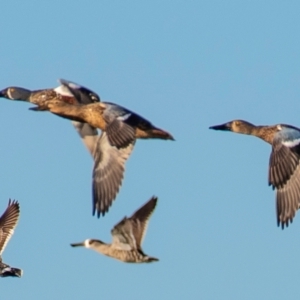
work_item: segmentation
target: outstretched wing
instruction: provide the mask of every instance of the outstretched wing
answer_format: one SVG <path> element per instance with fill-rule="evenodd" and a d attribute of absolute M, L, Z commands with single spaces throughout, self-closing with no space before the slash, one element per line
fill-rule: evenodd
<path fill-rule="evenodd" d="M 133 229 L 133 235 L 135 236 L 137 245 L 141 246 L 146 233 L 149 221 L 150 218 L 156 206 L 158 198 L 157 197 L 153 197 L 145 204 L 132 215 L 130 219 L 132 223 Z"/>
<path fill-rule="evenodd" d="M 8 242 L 13 234 L 19 218 L 20 213 L 20 209 L 19 204 L 17 201 L 13 200 L 13 201 L 9 200 L 8 206 L 4 213 L 3 214 L 0 219 L 0 254 L 1 256 Z"/>
<path fill-rule="evenodd" d="M 115 247 L 121 248 L 125 250 L 129 250 L 134 249 L 141 250 L 141 246 L 144 237 L 146 233 L 149 220 L 156 206 L 157 202 L 157 197 L 153 197 L 139 209 L 129 218 L 125 218 L 115 225 L 111 232 L 113 237 L 113 243 Z M 127 247 L 129 249 L 124 249 Z"/>
<path fill-rule="evenodd" d="M 285 125 L 280 131 L 276 133 L 273 140 L 272 149 L 269 166 L 269 185 L 276 189 L 277 222 L 279 227 L 280 223 L 282 227 L 290 225 L 299 207 L 300 201 L 300 133 L 298 129 Z"/>
<path fill-rule="evenodd" d="M 130 251 L 131 250 L 135 250 L 138 248 L 137 245 L 136 240 L 133 234 L 132 225 L 130 221 L 131 220 L 126 217 L 124 217 L 119 223 L 115 225 L 111 231 L 112 237 L 113 238 L 112 243 L 113 247 L 117 249 Z"/>
<path fill-rule="evenodd" d="M 94 161 L 95 159 L 93 174 L 93 216 L 96 211 L 99 218 L 100 214 L 105 215 L 111 205 L 117 194 L 121 185 L 125 168 L 125 163 L 133 149 L 135 140 L 124 148 L 119 149 L 110 145 L 106 132 L 103 131 L 97 142 L 94 154 Z"/>

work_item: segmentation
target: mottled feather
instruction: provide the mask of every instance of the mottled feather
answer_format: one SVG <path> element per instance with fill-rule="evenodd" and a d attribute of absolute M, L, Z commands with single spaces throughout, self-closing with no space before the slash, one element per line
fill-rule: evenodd
<path fill-rule="evenodd" d="M 3 214 L 0 219 L 0 254 L 1 256 L 6 246 L 14 232 L 14 230 L 18 222 L 20 211 L 19 203 L 17 201 L 13 200 L 13 201 L 9 200 L 8 206 L 4 213 Z"/>
<path fill-rule="evenodd" d="M 130 247 L 130 249 L 134 249 L 142 251 L 141 247 L 144 237 L 146 233 L 149 220 L 156 206 L 157 202 L 157 197 L 152 197 L 150 200 L 134 213 L 130 218 L 124 217 L 119 223 L 115 225 L 111 232 L 113 237 L 113 245 L 117 247 L 121 245 L 121 249 L 128 248 L 128 244 Z"/>

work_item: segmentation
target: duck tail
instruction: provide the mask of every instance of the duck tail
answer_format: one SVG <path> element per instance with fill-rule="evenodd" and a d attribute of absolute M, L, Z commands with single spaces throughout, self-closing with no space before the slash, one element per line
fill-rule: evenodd
<path fill-rule="evenodd" d="M 168 132 L 158 128 L 154 128 L 147 131 L 149 139 L 150 138 L 155 138 L 167 140 L 175 140 L 173 136 L 169 133 Z"/>
<path fill-rule="evenodd" d="M 145 262 L 149 263 L 159 261 L 159 259 L 154 257 L 146 256 L 145 258 Z"/>

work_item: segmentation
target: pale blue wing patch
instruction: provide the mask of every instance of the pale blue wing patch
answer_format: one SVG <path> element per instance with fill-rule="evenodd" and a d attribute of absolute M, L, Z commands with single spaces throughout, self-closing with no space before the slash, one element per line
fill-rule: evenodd
<path fill-rule="evenodd" d="M 279 130 L 274 136 L 273 144 L 280 143 L 287 147 L 292 148 L 299 145 L 300 143 L 300 131 L 295 128 L 290 127 L 282 125 L 278 125 L 277 127 Z"/>

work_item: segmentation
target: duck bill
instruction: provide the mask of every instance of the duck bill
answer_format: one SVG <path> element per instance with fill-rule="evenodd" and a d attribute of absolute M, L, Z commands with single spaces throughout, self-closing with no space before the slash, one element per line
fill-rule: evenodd
<path fill-rule="evenodd" d="M 85 246 L 84 242 L 80 242 L 82 243 L 75 243 L 69 244 L 73 247 L 81 247 Z"/>
<path fill-rule="evenodd" d="M 7 89 L 4 89 L 0 91 L 0 97 L 5 98 L 7 93 Z"/>
<path fill-rule="evenodd" d="M 230 123 L 224 123 L 224 124 L 212 126 L 209 127 L 209 129 L 218 130 L 226 131 L 230 131 L 231 129 Z"/>

